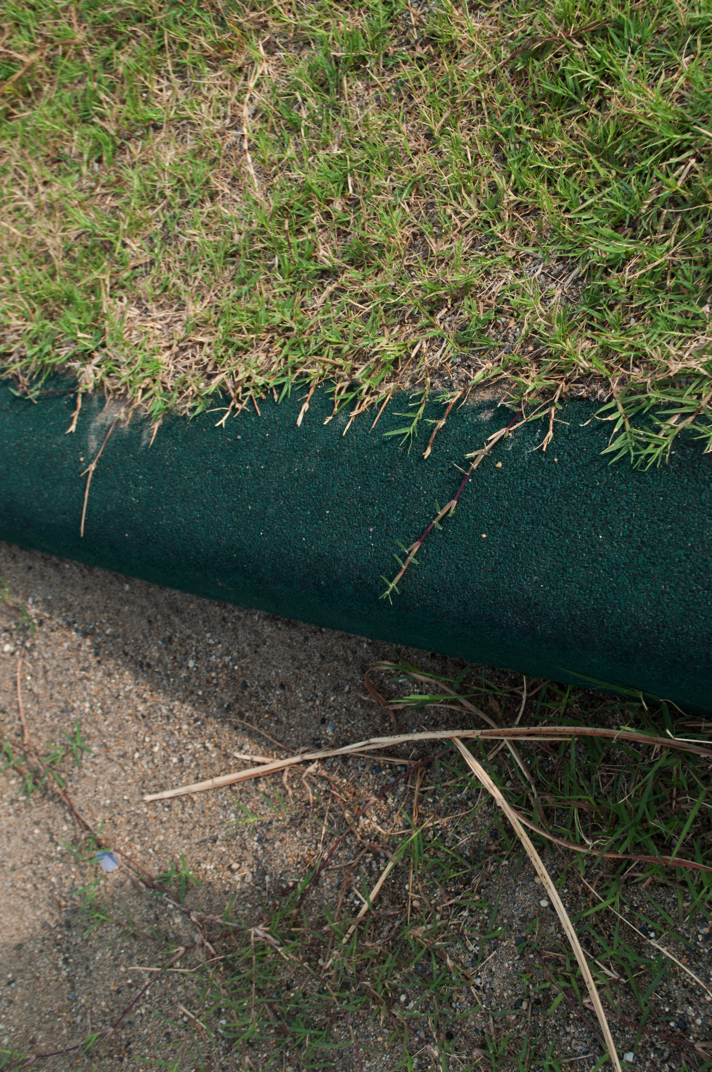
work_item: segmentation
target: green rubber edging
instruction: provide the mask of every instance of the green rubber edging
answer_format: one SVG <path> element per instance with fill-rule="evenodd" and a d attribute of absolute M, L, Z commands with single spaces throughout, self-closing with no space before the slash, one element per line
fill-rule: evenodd
<path fill-rule="evenodd" d="M 594 405 L 579 402 L 563 405 L 549 451 L 536 450 L 545 429 L 540 422 L 527 425 L 494 449 L 464 491 L 454 515 L 430 536 L 391 602 L 384 600 L 382 575 L 395 576 L 398 542 L 410 545 L 459 486 L 465 456 L 509 421 L 508 411 L 487 402 L 452 411 L 428 461 L 421 457 L 431 425 L 409 453 L 382 433 L 404 423 L 395 399 L 371 432 L 372 416 L 356 419 L 345 436 L 346 412 L 324 425 L 332 407 L 325 390 L 315 392 L 301 427 L 296 426 L 303 391 L 278 404 L 266 401 L 216 427 L 220 414 L 165 418 L 151 446 L 151 426 L 134 415 L 128 426 L 118 424 L 107 442 L 91 483 L 83 539 L 79 533 L 86 481 L 81 475 L 101 446 L 115 411 L 104 409 L 104 399 L 85 397 L 75 434 L 67 434 L 75 402 L 72 393 L 43 394 L 36 403 L 16 396 L 0 383 L 0 539 L 218 600 L 263 609 L 286 617 L 579 685 L 593 680 L 666 698 L 689 710 L 712 713 L 712 602 L 710 597 L 712 461 L 693 440 L 681 440 L 669 464 L 643 473 L 601 456 L 611 427 L 593 418 Z M 425 417 L 442 417 L 443 408 L 434 402 Z M 66 390 L 66 381 L 43 386 Z"/>

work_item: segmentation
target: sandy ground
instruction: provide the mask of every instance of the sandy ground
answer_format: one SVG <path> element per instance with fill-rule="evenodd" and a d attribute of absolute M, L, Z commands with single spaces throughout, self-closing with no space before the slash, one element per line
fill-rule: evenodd
<path fill-rule="evenodd" d="M 35 749 L 46 758 L 58 744 L 66 751 L 58 767 L 77 810 L 101 833 L 104 844 L 123 851 L 154 877 L 184 863 L 201 885 L 188 888 L 185 905 L 204 914 L 195 918 L 139 880 L 123 864 L 108 875 L 83 851 L 78 823 L 55 793 L 39 789 L 26 802 L 18 773 L 10 767 L 0 775 L 3 896 L 0 901 L 0 1051 L 44 1054 L 67 1049 L 123 1018 L 119 1029 L 88 1057 L 75 1051 L 44 1060 L 38 1067 L 58 1072 L 71 1068 L 143 1069 L 158 1061 L 176 1069 L 262 1068 L 267 1055 L 254 1054 L 246 1063 L 221 1037 L 225 1011 L 211 1001 L 206 972 L 219 990 L 221 965 L 213 944 L 219 927 L 206 918 L 233 903 L 235 915 L 259 924 L 278 895 L 301 878 L 323 850 L 327 829 L 322 821 L 283 822 L 280 807 L 307 805 L 329 786 L 348 821 L 350 802 L 380 787 L 400 766 L 357 759 L 330 762 L 319 772 L 268 781 L 146 805 L 143 795 L 247 766 L 246 756 L 272 757 L 390 731 L 388 716 L 364 689 L 364 671 L 392 651 L 385 645 L 194 597 L 0 543 L 0 724 L 3 740 L 16 751 L 24 743 L 17 698 L 17 669 L 27 730 Z M 502 914 L 511 934 L 482 976 L 491 1007 L 511 1008 L 518 998 L 515 929 L 541 912 L 541 890 L 527 866 L 509 883 L 506 868 L 491 865 L 477 880 L 503 891 Z M 704 1038 L 712 1006 L 685 985 L 668 997 L 665 1015 Z M 565 1039 L 574 1069 L 591 1067 L 591 1034 L 563 1005 L 551 1035 Z M 364 1023 L 362 1069 L 386 1072 L 395 1065 L 385 1035 Z M 683 1068 L 673 1046 L 648 1040 L 637 1047 L 636 1068 Z M 337 858 L 320 894 L 334 905 L 359 907 L 358 898 L 337 869 L 348 865 Z M 693 928 L 696 969 L 709 975 L 708 930 Z M 402 652 L 425 667 L 455 674 L 460 666 L 426 652 Z M 404 731 L 445 725 L 441 714 L 420 712 L 400 727 Z M 397 787 L 370 822 L 387 825 L 398 810 Z M 385 859 L 366 845 L 364 866 L 377 878 Z M 77 766 L 69 742 L 78 732 L 85 748 Z M 481 1008 L 473 1010 L 473 1032 L 480 1021 L 496 1024 Z M 152 987 L 139 1003 L 130 1004 L 148 982 Z M 345 1050 L 339 1068 L 356 1068 Z M 556 929 L 548 911 L 541 926 Z M 26 613 L 33 625 L 16 628 Z"/>

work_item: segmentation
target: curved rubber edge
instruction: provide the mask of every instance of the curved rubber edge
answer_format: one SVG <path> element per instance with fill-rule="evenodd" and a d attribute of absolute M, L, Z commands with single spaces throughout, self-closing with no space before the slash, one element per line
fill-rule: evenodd
<path fill-rule="evenodd" d="M 601 456 L 611 427 L 595 418 L 591 403 L 569 402 L 558 411 L 554 441 L 543 450 L 544 424 L 532 421 L 496 446 L 464 490 L 456 510 L 429 537 L 391 602 L 380 597 L 397 570 L 398 545 L 411 545 L 460 484 L 466 456 L 511 419 L 511 412 L 486 400 L 452 411 L 427 461 L 421 456 L 442 407 L 430 402 L 412 450 L 383 434 L 400 426 L 409 399 L 394 400 L 374 430 L 368 413 L 348 426 L 348 413 L 332 415 L 331 399 L 324 388 L 315 392 L 300 427 L 296 423 L 304 398 L 265 402 L 217 424 L 225 410 L 193 417 L 167 417 L 157 432 L 141 417 L 116 422 L 119 406 L 85 396 L 75 431 L 68 434 L 76 399 L 63 382 L 45 383 L 36 401 L 18 397 L 0 383 L 0 539 L 197 594 L 345 631 L 562 681 L 634 689 L 703 713 L 712 713 L 712 601 L 710 590 L 712 538 L 712 460 L 692 441 L 681 441 L 669 465 L 645 473 Z M 80 535 L 89 466 L 104 444 L 86 499 L 84 535 Z"/>

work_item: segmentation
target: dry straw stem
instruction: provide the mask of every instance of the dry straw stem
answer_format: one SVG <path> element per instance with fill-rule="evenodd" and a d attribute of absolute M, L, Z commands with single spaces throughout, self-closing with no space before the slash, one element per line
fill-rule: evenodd
<path fill-rule="evenodd" d="M 622 1072 L 615 1045 L 605 1013 L 589 967 L 573 926 L 554 884 L 518 817 L 487 772 L 458 738 L 452 737 L 453 742 L 477 778 L 488 791 L 505 814 L 516 833 L 542 881 L 555 908 L 577 960 L 597 1016 L 613 1067 L 618 1072 Z"/>
<path fill-rule="evenodd" d="M 460 711 L 462 707 L 474 714 L 494 729 L 499 730 L 499 725 L 488 715 L 454 690 L 441 680 L 438 685 L 459 701 L 460 706 L 437 703 L 435 706 L 447 709 Z M 535 792 L 534 783 L 531 775 L 518 750 L 511 740 L 503 740 L 521 771 L 529 783 L 531 789 Z M 519 714 L 515 722 L 515 728 L 522 716 L 526 702 L 526 677 L 524 677 L 523 699 Z M 378 669 L 393 670 L 400 669 L 397 664 L 384 662 L 376 665 Z M 410 676 L 415 680 L 418 680 L 432 685 L 432 680 L 426 676 L 411 672 Z"/>
<path fill-rule="evenodd" d="M 671 747 L 712 758 L 712 751 L 694 743 L 656 737 L 633 731 L 586 727 L 555 726 L 551 727 L 528 727 L 495 728 L 487 730 L 463 729 L 419 732 L 371 738 L 338 748 L 300 753 L 241 771 L 233 772 L 203 781 L 144 796 L 145 803 L 218 788 L 274 773 L 303 762 L 311 762 L 332 757 L 376 750 L 381 748 L 421 741 L 454 739 L 482 739 L 510 741 L 564 740 L 584 736 L 633 741 L 659 747 Z"/>
<path fill-rule="evenodd" d="M 402 854 L 402 848 L 389 859 L 389 860 L 380 876 L 368 896 L 368 900 L 364 902 L 343 940 L 341 945 L 346 945 L 356 929 L 358 923 L 372 907 L 390 873 L 400 861 Z M 416 835 L 421 834 L 429 827 L 435 825 L 430 818 L 427 822 L 410 836 L 407 843 L 412 840 Z"/>
<path fill-rule="evenodd" d="M 596 737 L 616 741 L 634 741 L 658 748 L 670 748 L 712 758 L 712 751 L 693 741 L 659 737 L 625 729 L 620 730 L 592 727 L 550 726 L 529 728 L 516 726 L 504 728 L 495 726 L 484 730 L 469 729 L 432 731 L 376 737 L 339 748 L 302 753 L 191 785 L 146 796 L 143 800 L 150 801 L 220 787 L 286 769 L 297 763 L 314 763 L 318 760 L 340 755 L 363 754 L 386 747 L 428 740 L 448 740 L 457 748 L 480 783 L 490 794 L 506 816 L 532 862 L 560 919 L 585 981 L 593 1009 L 597 1015 L 605 1045 L 614 1069 L 622 1071 L 608 1022 L 589 967 L 573 926 L 553 881 L 524 828 L 524 820 L 511 806 L 493 780 L 464 744 L 463 740 L 494 740 L 503 742 L 568 740 L 577 737 Z M 368 912 L 398 861 L 394 857 L 388 863 L 351 925 L 347 938 L 351 936 L 358 923 Z M 678 965 L 675 957 L 657 943 L 652 943 Z M 691 976 L 709 993 L 698 978 Z M 663 863 L 678 861 L 659 860 Z"/>
<path fill-rule="evenodd" d="M 346 945 L 356 929 L 358 923 L 366 914 L 371 908 L 390 873 L 400 860 L 395 854 L 388 862 L 369 895 L 368 901 L 363 904 L 348 931 L 342 941 L 342 945 Z"/>
<path fill-rule="evenodd" d="M 416 740 L 448 739 L 454 732 L 462 736 L 476 736 L 479 731 L 465 730 L 430 733 L 427 732 L 372 738 L 336 749 L 325 749 L 297 754 L 256 767 L 219 776 L 205 781 L 144 796 L 144 801 L 149 802 L 197 792 L 201 792 L 252 779 L 266 774 L 275 773 L 303 762 L 311 762 L 336 756 L 370 751 L 389 746 L 401 744 Z"/>
<path fill-rule="evenodd" d="M 422 458 L 427 459 L 430 455 L 432 451 L 432 445 L 437 434 L 444 426 L 451 411 L 456 401 L 462 396 L 463 392 L 459 391 L 451 398 L 444 415 L 434 428 L 426 449 Z"/>
<path fill-rule="evenodd" d="M 84 536 L 85 521 L 89 492 L 93 475 L 102 453 L 119 419 L 119 414 L 111 424 L 96 456 L 85 471 L 81 475 L 87 475 L 87 480 L 85 490 L 80 526 L 80 538 Z"/>
<path fill-rule="evenodd" d="M 32 750 L 31 741 L 29 735 L 23 707 L 21 691 L 21 674 L 22 660 L 18 658 L 17 664 L 16 685 L 17 701 L 19 710 L 19 714 L 23 732 L 23 744 L 28 750 Z"/>

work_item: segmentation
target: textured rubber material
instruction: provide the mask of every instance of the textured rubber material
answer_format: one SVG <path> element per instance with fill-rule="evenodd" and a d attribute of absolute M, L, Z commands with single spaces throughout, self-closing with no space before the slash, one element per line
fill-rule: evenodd
<path fill-rule="evenodd" d="M 611 428 L 595 419 L 588 402 L 563 406 L 549 450 L 536 449 L 545 429 L 540 422 L 524 427 L 495 449 L 468 485 L 453 516 L 430 536 L 391 603 L 382 599 L 383 575 L 394 576 L 398 543 L 411 544 L 459 485 L 464 457 L 509 420 L 509 411 L 487 402 L 452 411 L 428 461 L 421 456 L 431 425 L 409 453 L 382 433 L 403 423 L 395 400 L 372 432 L 373 416 L 356 419 L 344 437 L 346 414 L 324 423 L 332 408 L 325 391 L 316 391 L 300 428 L 296 422 L 304 392 L 280 403 L 265 402 L 216 428 L 220 414 L 165 418 L 151 446 L 151 427 L 134 416 L 128 426 L 116 424 L 92 478 L 83 539 L 79 537 L 87 464 L 96 456 L 116 413 L 99 398 L 85 398 L 75 434 L 67 434 L 75 401 L 71 393 L 43 394 L 37 403 L 15 397 L 5 384 L 0 385 L 0 538 L 218 600 L 264 609 L 291 618 L 563 681 L 595 680 L 664 697 L 690 710 L 712 712 L 712 609 L 710 590 L 712 498 L 712 458 L 691 441 L 681 442 L 668 465 L 644 473 L 600 457 Z M 425 417 L 441 417 L 443 409 L 435 402 Z"/>

